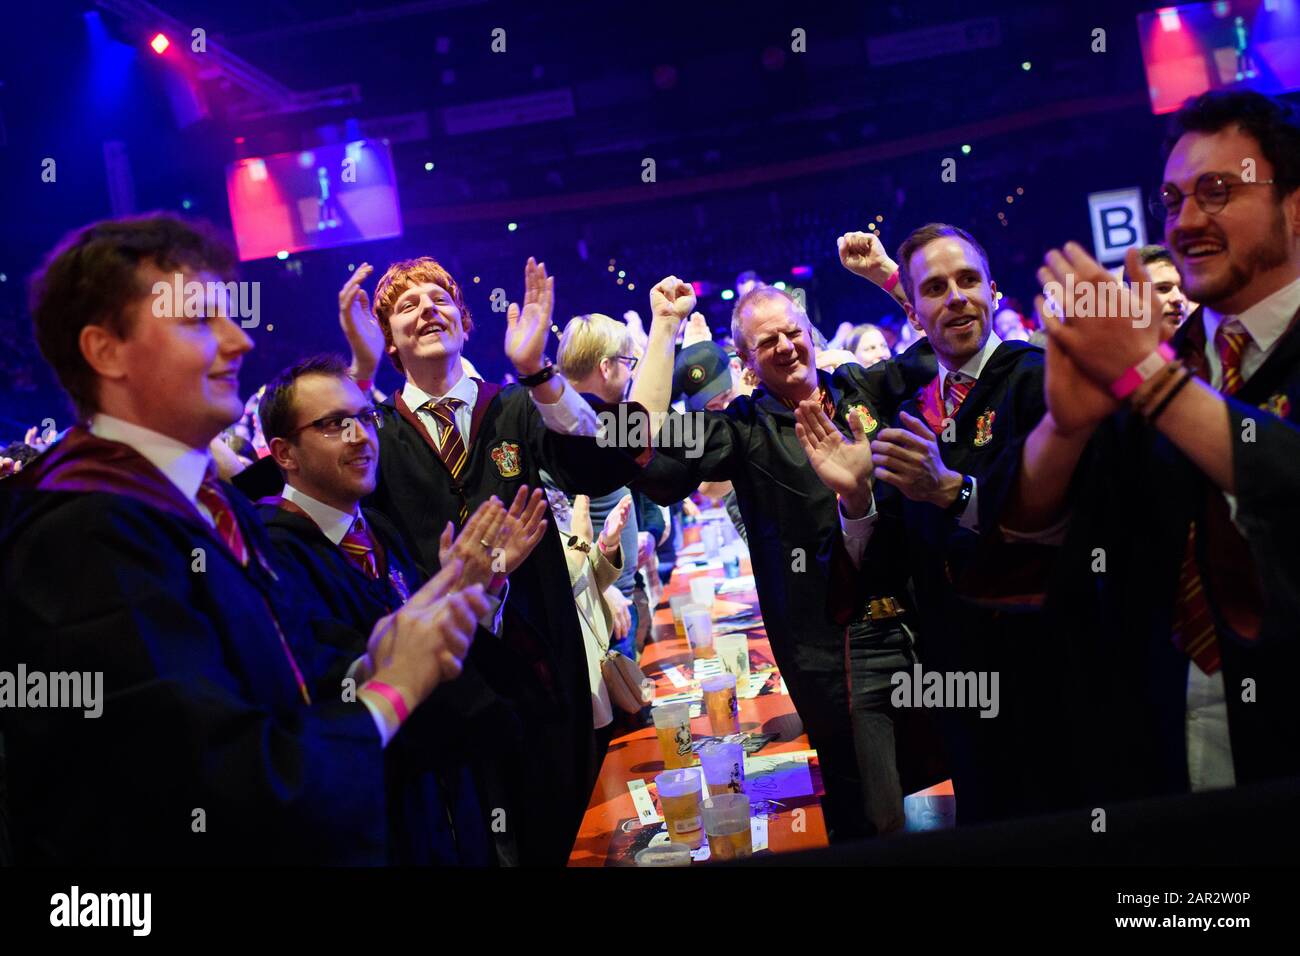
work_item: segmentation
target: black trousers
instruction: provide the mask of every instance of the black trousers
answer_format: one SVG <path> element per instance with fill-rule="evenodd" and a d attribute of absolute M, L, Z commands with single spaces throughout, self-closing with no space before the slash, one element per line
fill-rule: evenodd
<path fill-rule="evenodd" d="M 848 625 L 847 638 L 853 738 L 861 787 L 862 811 L 870 829 L 869 836 L 902 831 L 905 821 L 897 749 L 899 712 L 891 705 L 892 675 L 898 671 L 910 671 L 916 659 L 913 635 L 901 617 L 878 621 L 858 621 Z"/>

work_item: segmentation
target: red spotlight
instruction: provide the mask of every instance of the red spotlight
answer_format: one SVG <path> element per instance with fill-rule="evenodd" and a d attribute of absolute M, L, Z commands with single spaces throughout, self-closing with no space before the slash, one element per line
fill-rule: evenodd
<path fill-rule="evenodd" d="M 151 48 L 159 55 L 163 54 L 170 45 L 170 42 L 164 34 L 158 33 L 150 42 Z"/>

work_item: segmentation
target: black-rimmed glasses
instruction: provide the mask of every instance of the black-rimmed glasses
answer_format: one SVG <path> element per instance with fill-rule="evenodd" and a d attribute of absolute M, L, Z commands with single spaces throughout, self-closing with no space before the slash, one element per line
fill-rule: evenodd
<path fill-rule="evenodd" d="M 1216 214 L 1224 209 L 1230 198 L 1232 190 L 1242 186 L 1271 185 L 1276 181 L 1272 179 L 1247 182 L 1226 179 L 1222 174 L 1206 173 L 1198 178 L 1192 194 L 1201 210 L 1208 214 Z M 1176 218 L 1187 196 L 1173 183 L 1165 183 L 1158 188 L 1148 204 L 1153 215 L 1161 221 Z"/>
<path fill-rule="evenodd" d="M 341 415 L 326 416 L 307 423 L 294 429 L 284 437 L 289 438 L 309 428 L 314 428 L 327 438 L 336 438 L 343 434 L 353 422 L 367 426 L 373 433 L 383 426 L 383 415 L 373 406 L 358 412 Z"/>

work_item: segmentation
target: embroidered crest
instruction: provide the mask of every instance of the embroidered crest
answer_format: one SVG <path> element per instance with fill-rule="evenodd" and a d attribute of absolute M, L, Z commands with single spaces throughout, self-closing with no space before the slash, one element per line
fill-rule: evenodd
<path fill-rule="evenodd" d="M 992 439 L 992 428 L 997 413 L 990 409 L 981 414 L 976 421 L 976 428 L 973 443 L 975 447 L 982 447 L 988 444 Z"/>
<path fill-rule="evenodd" d="M 692 383 L 697 383 L 702 381 L 705 376 L 705 371 L 702 365 L 693 365 L 689 367 L 687 375 Z"/>
<path fill-rule="evenodd" d="M 502 478 L 508 479 L 517 477 L 521 471 L 519 444 L 508 442 L 503 442 L 491 450 L 490 455 Z"/>
<path fill-rule="evenodd" d="M 1279 393 L 1272 396 L 1260 405 L 1261 409 L 1280 418 L 1284 419 L 1288 418 L 1291 408 L 1290 402 L 1287 396 L 1283 393 Z"/>
<path fill-rule="evenodd" d="M 859 419 L 864 434 L 869 434 L 878 427 L 878 423 L 874 418 L 866 406 L 860 404 L 851 406 L 848 410 L 847 414 L 850 418 L 855 416 Z"/>

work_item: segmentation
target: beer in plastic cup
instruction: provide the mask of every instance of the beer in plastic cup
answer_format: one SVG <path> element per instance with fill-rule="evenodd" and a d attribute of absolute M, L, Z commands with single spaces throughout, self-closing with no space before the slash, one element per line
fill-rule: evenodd
<path fill-rule="evenodd" d="M 752 844 L 748 797 L 743 794 L 726 794 L 707 798 L 700 803 L 699 810 L 710 847 L 710 858 L 714 860 L 735 860 L 752 856 Z"/>
<path fill-rule="evenodd" d="M 750 665 L 748 639 L 745 633 L 732 633 L 716 636 L 714 641 L 715 650 L 723 665 L 725 671 L 736 676 L 738 693 L 743 694 L 748 690 L 750 678 Z"/>
<path fill-rule="evenodd" d="M 736 678 L 734 674 L 725 673 L 704 679 L 701 683 L 705 708 L 708 715 L 713 735 L 722 736 L 740 732 L 740 726 L 736 693 Z"/>
<path fill-rule="evenodd" d="M 702 845 L 704 838 L 699 808 L 701 796 L 701 781 L 699 768 L 685 768 L 666 771 L 656 776 L 655 780 L 669 838 L 672 842 L 684 844 L 694 849 Z"/>
<path fill-rule="evenodd" d="M 691 597 L 687 595 L 678 595 L 670 598 L 669 603 L 677 638 L 681 640 L 687 639 L 682 613 L 684 608 L 691 603 Z"/>
<path fill-rule="evenodd" d="M 693 658 L 711 658 L 716 656 L 713 644 L 713 633 L 711 613 L 707 606 L 691 603 L 682 608 L 682 616 L 686 632 L 692 651 Z"/>
<path fill-rule="evenodd" d="M 666 769 L 684 768 L 691 766 L 693 757 L 690 718 L 690 703 L 679 702 L 653 707 L 652 714 Z"/>
<path fill-rule="evenodd" d="M 744 750 L 742 744 L 735 742 L 716 742 L 702 746 L 699 753 L 700 763 L 710 796 L 718 796 L 728 793 L 742 793 L 744 785 Z"/>

